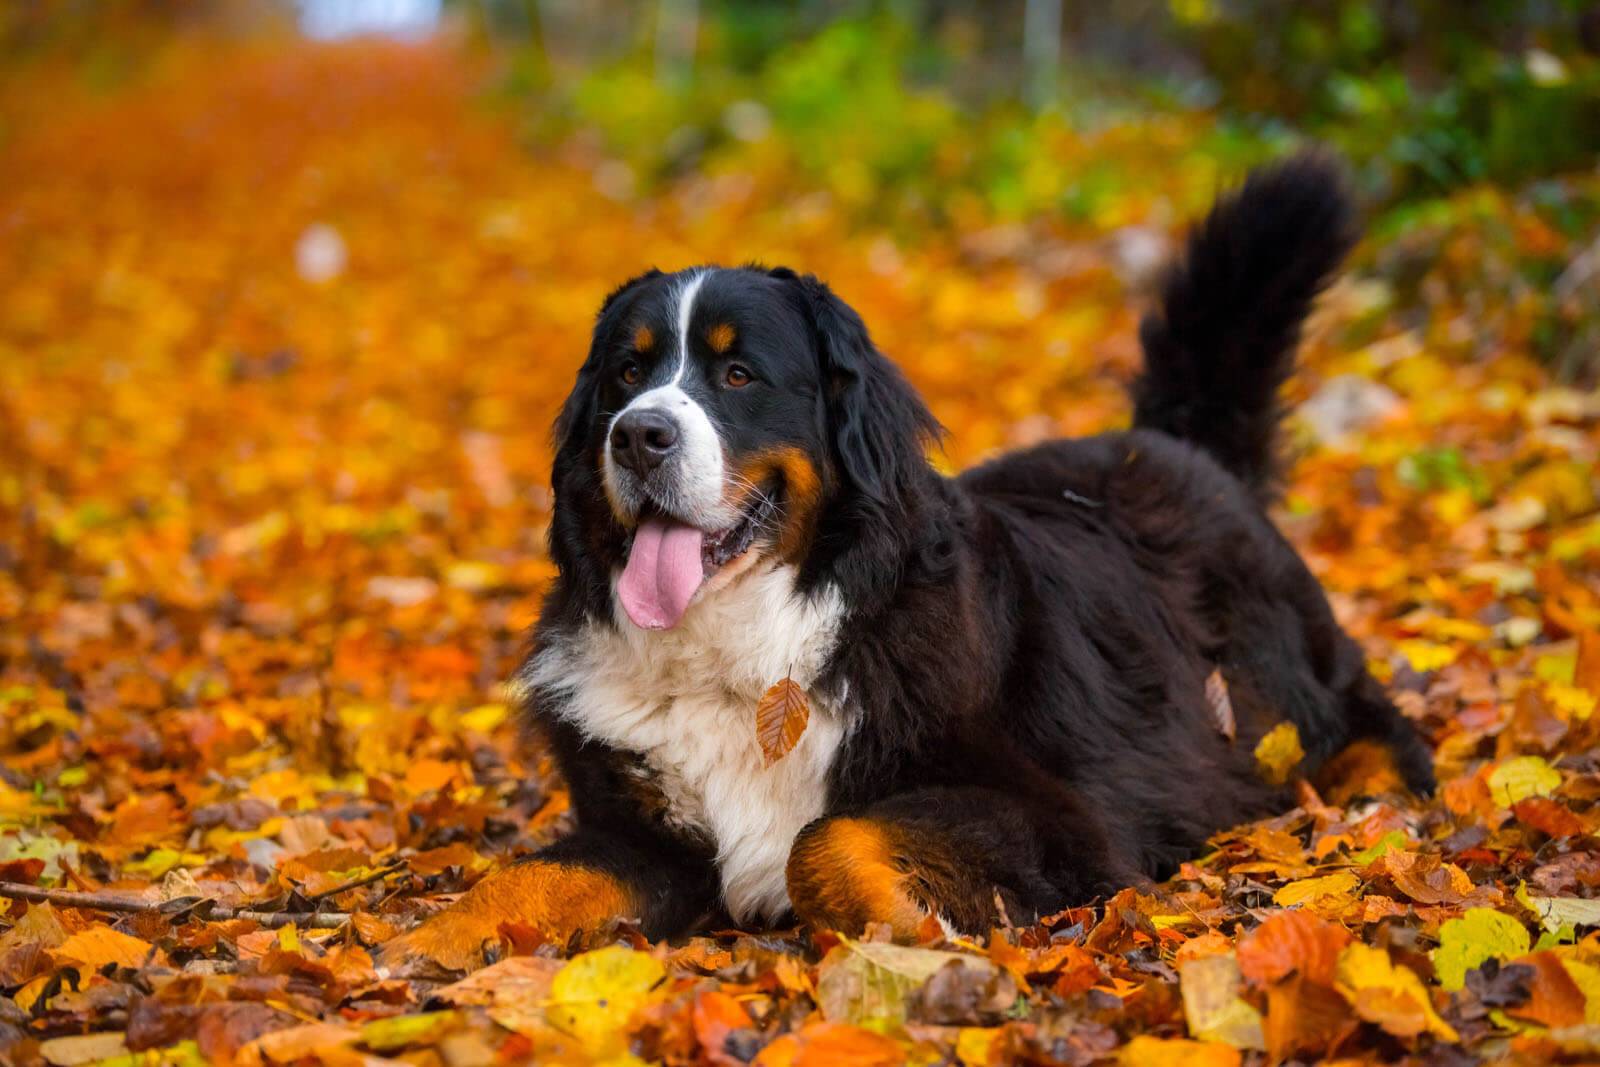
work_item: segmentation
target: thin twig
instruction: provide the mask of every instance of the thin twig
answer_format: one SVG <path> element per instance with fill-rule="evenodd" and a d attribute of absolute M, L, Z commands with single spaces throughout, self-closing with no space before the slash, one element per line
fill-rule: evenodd
<path fill-rule="evenodd" d="M 400 860 L 361 877 L 319 892 L 304 895 L 304 899 L 308 902 L 318 901 L 352 889 L 359 888 L 381 880 L 408 867 L 407 861 Z"/>
<path fill-rule="evenodd" d="M 12 882 L 0 882 L 0 898 L 45 902 L 67 907 L 125 913 L 161 913 L 168 910 L 171 902 L 149 901 L 112 893 L 94 893 L 42 888 Z M 350 921 L 350 914 L 340 912 L 266 912 L 223 907 L 202 899 L 196 902 L 192 910 L 207 920 L 248 920 L 268 928 L 277 928 L 293 924 L 307 928 L 337 928 Z"/>

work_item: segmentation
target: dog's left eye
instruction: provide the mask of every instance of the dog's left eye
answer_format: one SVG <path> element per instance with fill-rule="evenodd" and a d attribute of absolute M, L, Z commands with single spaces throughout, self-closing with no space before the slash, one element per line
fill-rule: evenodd
<path fill-rule="evenodd" d="M 732 364 L 727 369 L 724 380 L 729 387 L 740 388 L 751 383 L 753 377 L 746 368 L 738 364 Z"/>
<path fill-rule="evenodd" d="M 620 367 L 619 377 L 623 383 L 630 386 L 639 384 L 642 374 L 638 364 L 629 360 Z"/>

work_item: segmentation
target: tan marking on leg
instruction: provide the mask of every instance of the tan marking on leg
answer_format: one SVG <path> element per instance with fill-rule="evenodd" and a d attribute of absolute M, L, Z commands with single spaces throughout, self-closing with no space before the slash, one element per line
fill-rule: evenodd
<path fill-rule="evenodd" d="M 884 825 L 866 819 L 834 818 L 803 834 L 793 849 L 787 867 L 788 887 L 792 906 L 799 917 L 814 928 L 839 930 L 850 935 L 859 934 L 868 922 L 887 922 L 897 940 L 914 941 L 927 912 L 908 890 L 909 877 L 895 860 L 893 844 Z"/>
<path fill-rule="evenodd" d="M 484 943 L 495 943 L 502 923 L 529 925 L 561 942 L 578 930 L 596 927 L 613 918 L 635 916 L 638 906 L 629 887 L 609 875 L 574 865 L 535 860 L 497 871 L 484 878 L 448 908 L 383 946 L 380 961 L 389 968 L 426 959 L 452 970 L 469 969 L 482 965 Z"/>

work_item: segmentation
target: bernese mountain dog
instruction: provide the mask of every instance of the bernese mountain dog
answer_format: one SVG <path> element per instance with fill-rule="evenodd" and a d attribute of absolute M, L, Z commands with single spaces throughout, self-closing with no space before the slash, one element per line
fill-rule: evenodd
<path fill-rule="evenodd" d="M 516 685 L 570 789 L 576 829 L 530 858 L 488 878 L 385 950 L 390 965 L 425 956 L 450 968 L 476 965 L 508 922 L 561 938 L 627 916 L 651 939 L 680 935 L 727 916 L 742 924 L 802 922 L 853 933 L 874 922 L 912 939 L 930 918 L 951 931 L 982 935 L 998 918 L 1041 916 L 1171 872 L 1218 830 L 1288 808 L 1292 790 L 1263 780 L 1253 750 L 1282 721 L 1298 728 L 1308 774 L 1356 738 L 1386 743 L 1410 789 L 1432 790 L 1431 753 L 1366 669 L 1361 648 L 1340 629 L 1316 580 L 1271 521 L 1280 387 L 1291 372 L 1302 320 L 1354 241 L 1353 211 L 1337 165 L 1310 153 L 1253 172 L 1194 228 L 1140 330 L 1146 366 L 1133 387 L 1133 428 L 1011 453 L 950 479 L 926 460 L 941 428 L 852 308 L 815 277 L 783 269 L 705 267 L 637 276 L 604 300 L 586 361 L 556 422 L 550 554 L 558 568 Z M 757 702 L 785 678 L 805 693 L 811 715 L 793 750 L 768 766 L 755 731 Z M 1232 733 L 1219 727 L 1207 683 L 1219 671 L 1234 715 Z"/>

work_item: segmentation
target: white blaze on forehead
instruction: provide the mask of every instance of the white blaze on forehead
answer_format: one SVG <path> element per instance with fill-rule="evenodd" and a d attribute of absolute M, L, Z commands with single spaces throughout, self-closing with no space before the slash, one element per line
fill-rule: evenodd
<path fill-rule="evenodd" d="M 671 418 L 679 432 L 679 446 L 650 483 L 658 491 L 657 503 L 668 507 L 675 515 L 708 531 L 730 527 L 739 517 L 722 501 L 725 464 L 721 439 L 706 410 L 680 386 L 689 365 L 689 332 L 695 298 L 710 271 L 694 272 L 675 289 L 678 359 L 670 380 L 635 397 L 613 419 L 607 430 L 607 441 L 618 420 L 631 411 L 656 410 Z M 635 483 L 618 470 L 608 447 L 603 460 L 604 479 L 614 502 L 630 504 L 625 510 L 633 513 L 642 501 Z"/>
<path fill-rule="evenodd" d="M 675 297 L 677 302 L 676 317 L 678 348 L 678 363 L 671 383 L 675 385 L 683 378 L 689 363 L 689 335 L 695 299 L 710 270 L 693 272 L 676 290 Z"/>

